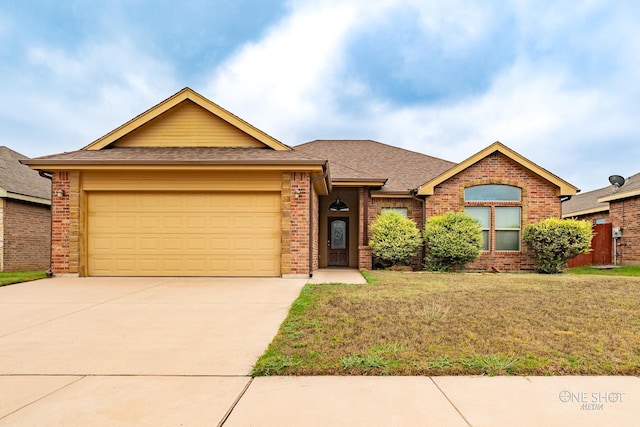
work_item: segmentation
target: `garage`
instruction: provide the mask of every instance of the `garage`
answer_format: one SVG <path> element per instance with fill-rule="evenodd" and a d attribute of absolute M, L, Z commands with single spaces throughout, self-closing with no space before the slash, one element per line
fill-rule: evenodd
<path fill-rule="evenodd" d="M 242 193 L 220 192 L 143 192 L 87 192 L 87 271 L 89 276 L 279 276 L 281 272 L 280 264 L 281 252 L 281 215 L 280 192 L 250 192 Z"/>
<path fill-rule="evenodd" d="M 77 151 L 61 153 L 30 160 L 24 163 L 51 179 L 52 201 L 52 243 L 51 270 L 53 274 L 77 274 L 81 276 L 195 276 L 308 277 L 317 264 L 318 197 L 330 192 L 330 173 L 326 159 L 298 153 L 291 148 L 190 89 L 184 89 Z"/>

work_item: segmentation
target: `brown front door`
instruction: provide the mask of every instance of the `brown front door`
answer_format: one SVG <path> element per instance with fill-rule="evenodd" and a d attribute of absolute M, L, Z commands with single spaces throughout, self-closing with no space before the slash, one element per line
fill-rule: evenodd
<path fill-rule="evenodd" d="M 328 266 L 349 266 L 348 241 L 348 217 L 328 217 L 328 230 L 329 234 L 328 239 Z"/>

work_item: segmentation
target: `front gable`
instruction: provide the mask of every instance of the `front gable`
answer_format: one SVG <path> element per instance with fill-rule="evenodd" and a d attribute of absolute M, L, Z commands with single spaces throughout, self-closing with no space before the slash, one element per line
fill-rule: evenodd
<path fill-rule="evenodd" d="M 579 192 L 577 188 L 517 153 L 499 142 L 496 142 L 448 170 L 422 185 L 418 188 L 417 195 L 429 196 L 433 195 L 436 187 L 446 181 L 476 164 L 496 152 L 501 154 L 517 164 L 521 167 L 529 171 L 558 188 L 558 197 L 568 196 L 572 196 Z"/>
<path fill-rule="evenodd" d="M 268 148 L 265 144 L 254 137 L 244 132 L 189 100 L 185 100 L 171 109 L 141 126 L 130 133 L 118 139 L 111 144 L 112 147 L 217 147 Z"/>
<path fill-rule="evenodd" d="M 85 147 L 81 150 L 99 150 L 109 147 L 199 147 L 266 148 L 279 151 L 288 151 L 292 149 L 190 89 L 186 88 Z"/>

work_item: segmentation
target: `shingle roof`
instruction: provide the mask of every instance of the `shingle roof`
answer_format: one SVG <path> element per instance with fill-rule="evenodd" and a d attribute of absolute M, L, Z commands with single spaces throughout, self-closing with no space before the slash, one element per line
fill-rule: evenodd
<path fill-rule="evenodd" d="M 569 216 L 573 214 L 585 213 L 590 212 L 606 211 L 610 208 L 608 203 L 598 203 L 596 199 L 610 194 L 612 190 L 611 186 L 587 192 L 577 194 L 570 199 L 562 203 L 562 216 Z"/>
<path fill-rule="evenodd" d="M 302 152 L 314 157 L 326 158 L 330 163 L 332 179 L 336 181 L 341 180 L 360 180 L 366 178 L 380 180 L 388 179 L 381 192 L 401 193 L 417 187 L 455 165 L 455 163 L 412 151 L 370 140 L 316 140 L 293 147 L 295 152 Z"/>
<path fill-rule="evenodd" d="M 111 163 L 122 164 L 144 164 L 181 163 L 204 164 L 233 163 L 239 164 L 246 163 L 283 163 L 310 164 L 323 164 L 323 159 L 297 153 L 293 150 L 285 151 L 278 151 L 270 149 L 256 148 L 195 147 L 117 147 L 98 150 L 81 150 L 39 157 L 25 162 L 30 165 L 73 164 Z"/>
<path fill-rule="evenodd" d="M 562 213 L 564 217 L 570 216 L 574 214 L 593 212 L 605 211 L 609 210 L 609 202 L 598 202 L 598 199 L 618 194 L 637 191 L 640 187 L 640 173 L 626 179 L 625 184 L 617 190 L 611 185 L 598 189 L 583 193 L 578 194 L 562 204 Z"/>
<path fill-rule="evenodd" d="M 6 191 L 11 193 L 38 198 L 46 200 L 51 200 L 51 183 L 49 179 L 41 177 L 37 171 L 29 169 L 28 167 L 20 163 L 20 160 L 25 160 L 29 158 L 4 146 L 0 146 L 0 187 Z"/>

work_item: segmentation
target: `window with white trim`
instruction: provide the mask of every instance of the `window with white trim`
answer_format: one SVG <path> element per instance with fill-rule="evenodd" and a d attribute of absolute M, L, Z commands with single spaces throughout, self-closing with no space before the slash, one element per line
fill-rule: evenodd
<path fill-rule="evenodd" d="M 521 188 L 513 186 L 498 184 L 488 184 L 469 187 L 464 190 L 465 204 L 465 213 L 479 220 L 482 226 L 483 236 L 483 251 L 520 251 L 522 211 L 521 203 L 522 197 Z"/>

